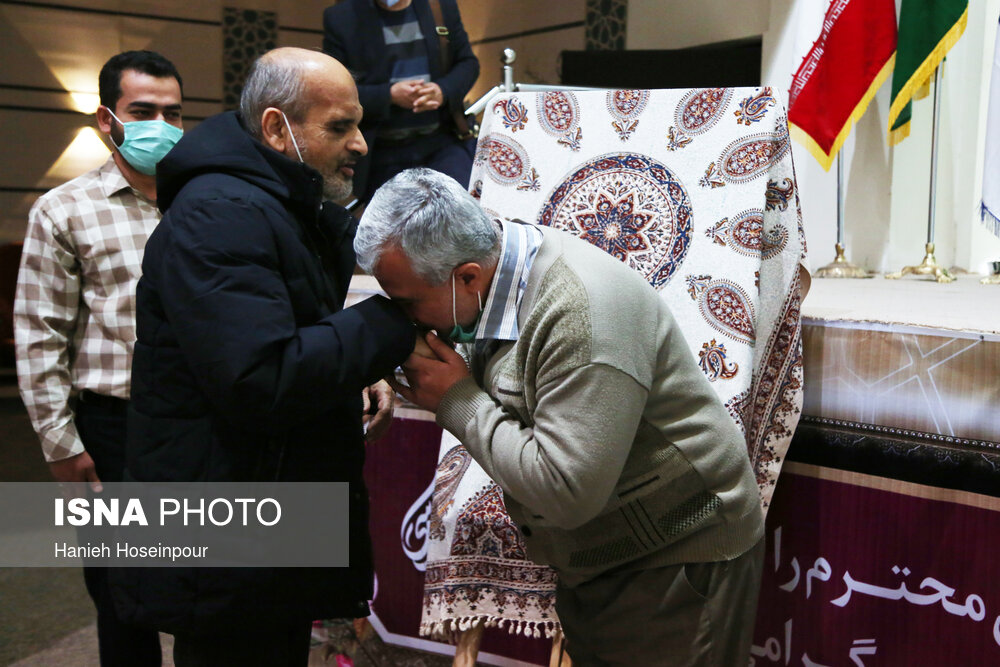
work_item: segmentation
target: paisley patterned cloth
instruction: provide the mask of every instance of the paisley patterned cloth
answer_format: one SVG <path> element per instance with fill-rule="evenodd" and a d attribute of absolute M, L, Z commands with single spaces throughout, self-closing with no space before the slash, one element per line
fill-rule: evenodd
<path fill-rule="evenodd" d="M 498 97 L 485 113 L 469 189 L 491 216 L 520 219 L 567 230 L 595 244 L 641 273 L 668 301 L 696 360 L 743 433 L 766 511 L 803 402 L 800 306 L 800 272 L 806 252 L 785 111 L 768 86 L 760 88 L 519 93 Z M 555 577 L 551 571 L 527 561 L 518 532 L 503 509 L 502 493 L 452 436 L 444 434 L 431 509 L 422 634 L 441 634 L 480 621 L 535 635 L 559 627 L 554 612 Z"/>

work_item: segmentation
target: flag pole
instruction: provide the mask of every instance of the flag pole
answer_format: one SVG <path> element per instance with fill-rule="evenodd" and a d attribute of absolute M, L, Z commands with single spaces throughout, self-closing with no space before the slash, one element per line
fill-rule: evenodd
<path fill-rule="evenodd" d="M 932 276 L 938 283 L 951 283 L 955 278 L 944 268 L 939 266 L 934 255 L 935 246 L 936 196 L 939 126 L 941 98 L 940 89 L 943 78 L 944 60 L 936 67 L 934 89 L 934 103 L 932 129 L 929 204 L 927 242 L 925 246 L 925 255 L 923 261 L 918 266 L 906 266 L 899 272 L 888 274 L 884 277 L 891 279 L 897 279 L 910 274 L 920 276 Z"/>
<path fill-rule="evenodd" d="M 985 138 L 983 187 L 979 218 L 985 223 L 988 215 L 990 219 L 986 226 L 1000 238 L 1000 219 L 996 214 L 1000 209 L 997 205 L 1000 179 L 1000 149 L 1000 121 L 1000 72 L 1000 27 L 998 27 L 994 53 L 994 62 L 991 78 L 990 92 L 991 96 L 988 109 L 987 129 Z M 991 274 L 981 279 L 980 284 L 1000 285 L 1000 261 L 993 261 L 989 263 Z"/>
<path fill-rule="evenodd" d="M 847 261 L 844 251 L 845 230 L 844 211 L 844 171 L 841 148 L 837 155 L 837 241 L 835 245 L 836 255 L 833 262 L 818 269 L 813 275 L 818 278 L 868 278 L 873 276 L 870 272 Z"/>

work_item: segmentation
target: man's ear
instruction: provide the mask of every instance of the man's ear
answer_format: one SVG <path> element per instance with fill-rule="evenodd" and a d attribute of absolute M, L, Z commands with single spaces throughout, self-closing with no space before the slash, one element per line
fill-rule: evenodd
<path fill-rule="evenodd" d="M 456 267 L 454 271 L 455 273 L 457 285 L 463 287 L 472 292 L 479 291 L 483 291 L 483 286 L 480 284 L 484 276 L 484 271 L 480 264 L 473 262 L 467 262 Z"/>
<path fill-rule="evenodd" d="M 262 142 L 280 153 L 285 154 L 291 144 L 288 130 L 282 113 L 279 109 L 272 107 L 268 107 L 262 114 L 261 120 L 262 136 Z"/>
<path fill-rule="evenodd" d="M 114 123 L 115 123 L 110 111 L 107 107 L 102 105 L 97 108 L 95 115 L 99 130 L 104 134 L 110 134 Z"/>

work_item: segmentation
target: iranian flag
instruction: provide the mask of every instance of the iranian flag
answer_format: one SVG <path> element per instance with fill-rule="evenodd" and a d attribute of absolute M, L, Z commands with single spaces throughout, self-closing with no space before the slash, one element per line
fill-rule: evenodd
<path fill-rule="evenodd" d="M 898 36 L 898 47 L 892 81 L 892 101 L 889 114 L 889 131 L 891 144 L 897 144 L 909 135 L 912 109 L 911 101 L 915 95 L 927 82 L 952 46 L 958 41 L 965 29 L 968 15 L 968 0 L 901 0 Z"/>
<path fill-rule="evenodd" d="M 861 118 L 875 94 L 892 70 L 897 31 L 894 0 L 831 0 L 827 7 L 818 36 L 793 78 L 789 95 L 789 120 L 792 135 L 809 150 L 827 171 L 856 121 Z"/>

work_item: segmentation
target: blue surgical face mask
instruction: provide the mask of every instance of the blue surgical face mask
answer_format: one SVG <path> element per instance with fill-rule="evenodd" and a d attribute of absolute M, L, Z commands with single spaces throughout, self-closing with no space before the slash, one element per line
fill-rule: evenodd
<path fill-rule="evenodd" d="M 402 0 L 380 0 L 382 5 L 386 8 L 390 9 L 400 2 Z"/>
<path fill-rule="evenodd" d="M 124 159 L 141 174 L 152 175 L 156 174 L 156 166 L 181 138 L 183 130 L 161 120 L 123 122 L 108 108 L 110 115 L 123 126 L 123 142 L 116 146 Z"/>
<path fill-rule="evenodd" d="M 456 297 L 455 276 L 453 271 L 452 275 L 453 309 L 453 319 L 454 325 L 448 336 L 451 341 L 458 343 L 472 343 L 475 339 L 475 333 L 482 314 L 482 306 L 481 293 L 477 291 L 477 298 L 479 305 L 479 310 L 475 322 L 472 323 L 470 331 L 466 331 L 458 324 L 457 319 Z"/>

